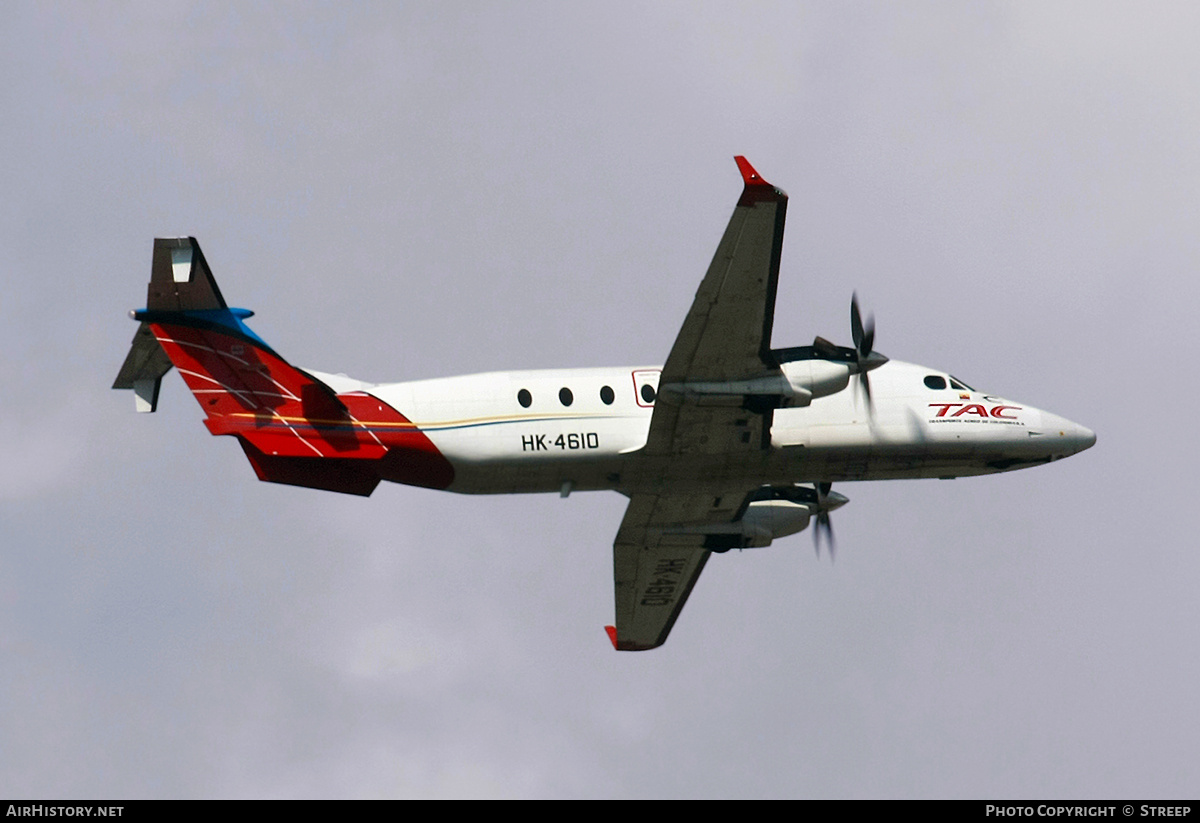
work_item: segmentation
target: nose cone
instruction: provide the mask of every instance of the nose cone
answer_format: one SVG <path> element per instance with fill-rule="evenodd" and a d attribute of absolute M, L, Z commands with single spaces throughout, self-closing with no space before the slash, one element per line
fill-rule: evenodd
<path fill-rule="evenodd" d="M 1065 454 L 1072 455 L 1088 449 L 1096 443 L 1096 436 L 1094 432 L 1087 428 L 1061 417 L 1043 413 L 1043 434 L 1054 443 Z"/>
<path fill-rule="evenodd" d="M 1076 425 L 1076 436 L 1079 445 L 1077 451 L 1082 451 L 1088 449 L 1096 443 L 1096 434 L 1091 430 L 1085 427 Z"/>

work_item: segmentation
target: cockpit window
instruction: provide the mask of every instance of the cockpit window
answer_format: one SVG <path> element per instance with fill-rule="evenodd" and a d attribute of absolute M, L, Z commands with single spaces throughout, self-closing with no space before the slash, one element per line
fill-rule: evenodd
<path fill-rule="evenodd" d="M 929 375 L 924 378 L 924 383 L 928 388 L 936 390 L 945 389 L 946 387 L 946 381 L 941 375 Z"/>
<path fill-rule="evenodd" d="M 970 391 L 977 391 L 974 389 L 951 375 L 950 381 L 951 387 L 955 389 Z"/>

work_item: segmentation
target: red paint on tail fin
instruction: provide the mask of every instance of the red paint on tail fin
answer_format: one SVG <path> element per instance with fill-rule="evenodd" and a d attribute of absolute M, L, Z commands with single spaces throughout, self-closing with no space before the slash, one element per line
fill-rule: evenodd
<path fill-rule="evenodd" d="M 180 316 L 178 323 L 160 317 L 150 324 L 156 338 L 207 414 L 206 425 L 214 435 L 237 435 L 261 480 L 369 495 L 380 480 L 444 489 L 453 481 L 453 468 L 424 434 L 402 414 L 376 398 L 361 392 L 338 395 L 322 382 L 290 364 L 260 342 L 233 329 Z"/>

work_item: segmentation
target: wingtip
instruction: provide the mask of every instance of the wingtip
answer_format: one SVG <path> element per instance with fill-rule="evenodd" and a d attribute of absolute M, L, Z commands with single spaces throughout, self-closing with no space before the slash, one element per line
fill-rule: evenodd
<path fill-rule="evenodd" d="M 737 155 L 735 160 L 742 175 L 744 183 L 742 195 L 739 201 L 739 206 L 751 206 L 758 203 L 769 202 L 781 203 L 787 200 L 787 194 L 766 181 L 743 156 Z"/>
<path fill-rule="evenodd" d="M 771 184 L 764 180 L 744 156 L 739 155 L 734 158 L 746 186 L 762 186 L 771 187 Z"/>
<path fill-rule="evenodd" d="M 616 627 L 608 624 L 605 629 L 615 650 L 620 651 L 644 651 L 656 648 L 663 643 L 660 641 L 649 645 L 645 645 L 626 640 L 621 642 L 618 639 Z"/>

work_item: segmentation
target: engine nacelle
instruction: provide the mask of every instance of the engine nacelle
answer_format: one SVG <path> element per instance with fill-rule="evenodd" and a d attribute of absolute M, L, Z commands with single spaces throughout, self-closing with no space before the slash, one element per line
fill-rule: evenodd
<path fill-rule="evenodd" d="M 769 546 L 773 539 L 801 532 L 809 525 L 813 511 L 808 505 L 782 500 L 752 501 L 740 522 L 745 537 L 751 541 L 745 548 Z"/>
<path fill-rule="evenodd" d="M 835 394 L 848 387 L 850 375 L 856 370 L 854 363 L 832 361 L 819 359 L 806 359 L 782 363 L 781 368 L 788 383 L 797 388 L 803 388 L 813 399 Z"/>
<path fill-rule="evenodd" d="M 680 395 L 702 405 L 739 406 L 746 402 L 746 398 L 759 397 L 777 398 L 780 406 L 807 406 L 813 397 L 805 386 L 791 382 L 783 371 L 759 377 L 736 381 L 697 381 L 659 384 L 659 393 Z"/>
<path fill-rule="evenodd" d="M 750 397 L 774 398 L 779 407 L 807 407 L 814 398 L 828 396 L 846 388 L 851 374 L 857 370 L 854 363 L 814 359 L 785 362 L 775 373 L 741 381 L 696 381 L 660 384 L 659 392 L 663 394 L 678 394 L 702 405 L 741 405 Z"/>
<path fill-rule="evenodd" d="M 741 549 L 768 547 L 774 539 L 799 532 L 808 526 L 812 515 L 815 510 L 815 505 L 782 500 L 766 500 L 751 502 L 743 517 L 735 522 L 724 524 L 689 525 L 665 530 L 675 534 L 705 534 L 705 548 L 719 552 L 735 548 Z"/>
<path fill-rule="evenodd" d="M 797 533 L 808 527 L 813 516 L 823 511 L 827 513 L 844 505 L 849 499 L 826 488 L 823 495 L 814 487 L 798 485 L 768 490 L 773 497 L 750 502 L 741 518 L 734 522 L 678 525 L 664 528 L 663 535 L 704 535 L 704 548 L 717 552 L 739 549 L 767 547 L 777 538 Z"/>

